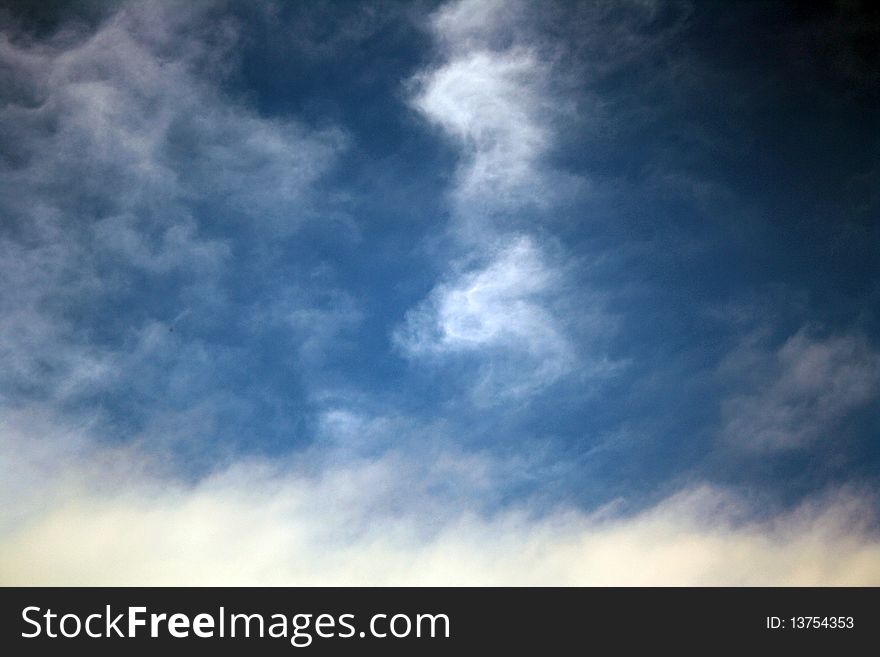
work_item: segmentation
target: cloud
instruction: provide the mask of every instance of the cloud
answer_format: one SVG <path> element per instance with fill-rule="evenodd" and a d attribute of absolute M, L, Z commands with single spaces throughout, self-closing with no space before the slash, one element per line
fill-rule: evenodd
<path fill-rule="evenodd" d="M 698 388 L 716 353 L 698 344 L 698 365 L 677 367 L 664 359 L 708 333 L 679 310 L 706 297 L 719 283 L 676 288 L 679 275 L 691 277 L 680 248 L 657 252 L 653 220 L 667 216 L 656 187 L 717 211 L 725 188 L 690 175 L 680 162 L 657 168 L 639 164 L 669 143 L 684 120 L 685 149 L 702 117 L 677 75 L 690 68 L 667 47 L 687 22 L 688 10 L 651 2 L 540 6 L 521 2 L 459 0 L 434 10 L 428 21 L 434 58 L 407 84 L 407 102 L 459 155 L 446 196 L 450 222 L 429 236 L 440 274 L 392 330 L 393 344 L 410 361 L 408 372 L 384 352 L 388 317 L 400 318 L 396 304 L 423 280 L 414 257 L 389 266 L 382 260 L 424 228 L 377 220 L 364 228 L 357 254 L 333 241 L 340 222 L 321 197 L 331 179 L 343 186 L 351 173 L 358 189 L 373 158 L 402 158 L 404 152 L 363 149 L 337 178 L 329 175 L 349 142 L 345 131 L 265 112 L 235 88 L 251 83 L 277 93 L 282 83 L 270 75 L 240 81 L 237 57 L 249 37 L 232 14 L 211 3 L 130 3 L 113 8 L 91 27 L 71 24 L 39 39 L 8 25 L 0 36 L 0 582 L 29 584 L 880 584 L 880 541 L 868 520 L 878 517 L 872 495 L 846 487 L 773 514 L 733 492 L 695 484 L 646 507 L 642 497 L 595 510 L 588 505 L 623 490 L 656 495 L 656 483 L 671 476 L 692 475 L 704 408 L 688 406 L 679 386 L 668 385 L 684 371 Z M 724 440 L 753 450 L 788 450 L 833 440 L 850 417 L 877 399 L 880 359 L 867 338 L 853 332 L 821 337 L 802 330 L 777 349 L 753 343 L 738 350 L 721 369 L 733 391 L 721 405 Z M 296 10 L 291 32 L 281 28 L 289 18 L 273 4 L 241 19 L 265 27 L 274 41 L 254 58 L 307 57 L 312 70 L 344 61 L 346 52 L 381 51 L 371 62 L 405 61 L 417 41 L 372 8 L 353 11 L 338 33 L 326 34 L 335 6 Z M 310 113 L 336 101 L 382 113 L 383 63 L 365 76 L 350 72 L 295 88 L 315 94 L 304 99 Z M 604 354 L 612 346 L 645 356 L 636 375 L 609 395 L 590 397 L 589 383 L 617 367 Z M 606 198 L 582 203 L 569 194 L 599 183 L 562 169 L 594 161 L 622 178 L 607 185 Z M 651 325 L 617 336 L 602 300 Z M 422 143 L 407 122 L 388 130 L 388 145 Z M 415 168 L 391 184 L 420 187 L 441 177 Z M 609 259 L 628 253 L 594 278 L 588 264 L 610 243 Z M 384 198 L 363 206 L 365 217 L 382 215 Z M 360 127 L 385 144 L 368 115 Z M 625 291 L 645 280 L 645 299 Z M 722 143 L 700 145 L 715 160 Z M 759 491 L 779 484 L 748 480 Z M 717 401 L 710 389 L 698 404 Z"/>
<path fill-rule="evenodd" d="M 326 169 L 342 145 L 339 132 L 308 131 L 293 120 L 262 117 L 236 98 L 220 92 L 217 83 L 232 65 L 237 31 L 234 23 L 211 18 L 204 3 L 183 8 L 159 3 L 129 3 L 105 19 L 94 31 L 36 43 L 4 34 L 0 54 L 17 83 L 9 88 L 3 110 L 4 138 L 15 158 L 4 169 L 4 183 L 20 192 L 7 200 L 16 214 L 27 214 L 35 204 L 74 214 L 80 227 L 95 219 L 111 220 L 103 230 L 111 233 L 115 224 L 137 225 L 142 238 L 191 229 L 195 219 L 187 203 L 215 199 L 253 220 L 298 223 L 301 203 L 311 184 Z"/>
<path fill-rule="evenodd" d="M 174 585 L 424 585 L 868 585 L 880 583 L 880 540 L 865 524 L 873 505 L 854 491 L 840 490 L 764 520 L 749 520 L 754 509 L 732 493 L 706 486 L 689 487 L 635 514 L 622 515 L 609 508 L 591 513 L 564 507 L 535 515 L 526 500 L 491 512 L 471 503 L 483 486 L 495 487 L 493 470 L 482 460 L 451 455 L 430 462 L 399 451 L 310 468 L 295 462 L 244 461 L 190 484 L 156 474 L 156 467 L 140 464 L 137 451 L 83 454 L 67 448 L 62 463 L 43 451 L 40 470 L 35 470 L 33 449 L 3 454 L 3 463 L 14 477 L 42 473 L 36 499 L 24 499 L 18 487 L 18 505 L 5 505 L 0 542 L 0 580 L 3 584 Z M 350 428 L 352 423 L 337 416 L 329 420 L 328 431 L 340 422 Z"/>
<path fill-rule="evenodd" d="M 411 104 L 459 145 L 462 156 L 453 196 L 464 221 L 474 218 L 469 213 L 489 213 L 531 206 L 545 206 L 553 193 L 542 158 L 554 142 L 553 117 L 559 114 L 560 103 L 548 86 L 550 65 L 519 32 L 522 9 L 520 3 L 478 2 L 464 0 L 441 7 L 432 17 L 431 28 L 441 54 L 441 62 L 417 75 L 412 84 L 415 90 Z M 555 182 L 559 185 L 561 176 L 557 173 Z"/>
<path fill-rule="evenodd" d="M 529 28 L 531 9 L 525 3 L 479 2 L 464 0 L 441 6 L 428 20 L 438 59 L 411 80 L 411 105 L 458 147 L 460 159 L 450 192 L 452 252 L 446 273 L 423 302 L 408 312 L 404 324 L 394 332 L 394 342 L 412 361 L 470 369 L 476 373 L 470 384 L 472 398 L 482 405 L 535 394 L 576 369 L 597 371 L 588 361 L 602 362 L 601 354 L 582 355 L 570 330 L 582 319 L 584 307 L 597 316 L 601 311 L 582 284 L 580 293 L 571 288 L 568 270 L 572 266 L 563 249 L 535 227 L 552 217 L 552 211 L 564 190 L 581 182 L 549 165 L 547 157 L 557 143 L 558 127 L 570 102 L 550 84 L 554 60 L 541 39 Z"/>
<path fill-rule="evenodd" d="M 819 440 L 830 440 L 848 415 L 876 399 L 880 393 L 880 355 L 871 346 L 865 337 L 856 333 L 845 333 L 822 338 L 812 335 L 808 329 L 801 329 L 773 353 L 750 346 L 744 346 L 729 358 L 723 369 L 746 379 L 748 392 L 731 395 L 722 405 L 723 424 L 722 435 L 729 443 L 756 450 L 783 450 L 807 447 Z"/>
<path fill-rule="evenodd" d="M 498 394 L 515 397 L 530 393 L 553 382 L 569 371 L 574 361 L 574 348 L 562 329 L 562 324 L 545 301 L 559 283 L 557 271 L 545 262 L 545 255 L 528 236 L 518 236 L 500 247 L 484 267 L 464 272 L 449 283 L 439 285 L 425 302 L 408 313 L 405 324 L 395 335 L 396 343 L 411 357 L 435 358 L 459 355 L 476 355 L 484 361 L 476 395 L 487 400 Z"/>
<path fill-rule="evenodd" d="M 461 202 L 482 206 L 529 202 L 539 175 L 539 158 L 545 152 L 552 135 L 538 117 L 541 107 L 540 96 L 534 88 L 542 73 L 539 60 L 532 54 L 524 50 L 501 54 L 477 52 L 457 58 L 424 76 L 422 90 L 413 102 L 415 106 L 459 142 L 465 154 L 465 163 L 459 171 L 457 194 Z"/>
<path fill-rule="evenodd" d="M 352 347 L 351 334 L 362 322 L 364 314 L 357 299 L 347 292 L 333 285 L 331 281 L 326 281 L 320 290 L 311 290 L 291 281 L 280 293 L 259 301 L 249 309 L 247 323 L 250 330 L 256 335 L 267 329 L 280 328 L 296 345 L 298 363 L 317 366 L 323 362 L 328 352 L 337 351 Z"/>
<path fill-rule="evenodd" d="M 9 24 L 0 35 L 0 61 L 5 75 L 0 112 L 0 215 L 0 354 L 8 365 L 0 376 L 5 401 L 52 398 L 59 404 L 119 383 L 121 371 L 136 381 L 139 372 L 125 367 L 135 364 L 145 330 L 169 323 L 156 306 L 192 307 L 210 305 L 225 295 L 219 289 L 239 240 L 274 240 L 314 219 L 314 188 L 346 145 L 339 129 L 311 129 L 288 117 L 266 117 L 221 84 L 235 73 L 239 27 L 234 20 L 213 12 L 212 3 L 150 3 L 123 3 L 90 27 L 68 22 L 50 35 L 37 38 Z M 113 319 L 119 332 L 108 339 L 104 319 Z M 151 304 L 155 290 L 163 290 L 163 302 Z"/>

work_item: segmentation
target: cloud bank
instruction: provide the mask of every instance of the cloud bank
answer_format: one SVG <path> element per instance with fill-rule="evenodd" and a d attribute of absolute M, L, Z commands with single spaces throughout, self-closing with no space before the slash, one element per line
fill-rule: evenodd
<path fill-rule="evenodd" d="M 727 491 L 703 485 L 687 488 L 637 513 L 620 515 L 611 507 L 591 513 L 564 507 L 539 513 L 525 502 L 491 513 L 463 504 L 479 486 L 493 486 L 480 462 L 451 454 L 430 467 L 401 452 L 314 470 L 305 463 L 241 462 L 190 485 L 144 473 L 136 454 L 89 455 L 87 466 L 68 452 L 63 462 L 41 464 L 52 478 L 40 480 L 41 494 L 52 501 L 19 516 L 0 541 L 0 579 L 4 584 L 257 585 L 875 585 L 880 584 L 880 540 L 865 520 L 873 510 L 861 497 L 845 488 L 764 520 L 754 520 L 750 503 Z M 440 479 L 460 496 L 439 495 L 430 483 Z M 3 453 L 7 473 L 27 471 L 9 461 L 22 457 Z"/>

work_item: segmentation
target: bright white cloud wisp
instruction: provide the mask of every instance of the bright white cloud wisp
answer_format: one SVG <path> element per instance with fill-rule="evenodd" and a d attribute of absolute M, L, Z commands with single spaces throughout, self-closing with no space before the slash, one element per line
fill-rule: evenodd
<path fill-rule="evenodd" d="M 465 0 L 444 5 L 431 16 L 430 27 L 439 59 L 414 78 L 411 104 L 431 123 L 439 127 L 459 148 L 459 162 L 450 197 L 451 220 L 449 230 L 460 256 L 449 263 L 447 272 L 425 300 L 407 313 L 405 324 L 394 333 L 395 342 L 415 363 L 420 360 L 432 366 L 474 363 L 477 374 L 470 384 L 470 397 L 481 404 L 535 394 L 583 363 L 557 306 L 585 306 L 583 298 L 576 300 L 567 285 L 565 256 L 549 257 L 547 245 L 532 232 L 516 228 L 520 213 L 549 210 L 566 178 L 545 164 L 545 156 L 555 142 L 559 103 L 547 86 L 551 66 L 523 29 L 522 4 Z M 460 262 L 478 263 L 462 271 Z"/>
<path fill-rule="evenodd" d="M 484 359 L 477 394 L 484 398 L 494 394 L 521 396 L 554 382 L 573 366 L 575 350 L 562 329 L 562 323 L 544 303 L 559 283 L 559 273 L 545 262 L 545 257 L 529 237 L 519 236 L 501 247 L 485 267 L 464 273 L 450 283 L 438 286 L 423 304 L 408 314 L 406 324 L 395 336 L 398 344 L 412 357 L 439 358 L 446 356 L 480 354 Z"/>
<path fill-rule="evenodd" d="M 412 105 L 432 123 L 440 127 L 461 148 L 461 161 L 453 194 L 461 235 L 472 229 L 467 223 L 477 221 L 486 229 L 486 216 L 496 212 L 509 213 L 523 207 L 547 207 L 562 177 L 546 167 L 542 160 L 555 141 L 554 118 L 559 114 L 560 104 L 547 87 L 550 65 L 527 39 L 519 39 L 501 48 L 495 46 L 515 36 L 516 17 L 521 9 L 520 3 L 478 2 L 463 0 L 443 7 L 432 16 L 431 27 L 440 56 L 439 62 L 415 77 Z"/>

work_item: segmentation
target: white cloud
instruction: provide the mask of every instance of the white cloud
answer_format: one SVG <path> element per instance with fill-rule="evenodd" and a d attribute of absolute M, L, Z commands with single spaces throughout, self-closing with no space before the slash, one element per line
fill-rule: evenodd
<path fill-rule="evenodd" d="M 421 305 L 408 313 L 405 324 L 395 335 L 396 342 L 409 356 L 433 358 L 455 355 L 475 355 L 483 361 L 480 383 L 476 387 L 477 397 L 487 400 L 495 396 L 522 396 L 553 382 L 570 370 L 575 360 L 575 351 L 549 303 L 559 282 L 559 272 L 547 263 L 545 256 L 530 237 L 519 236 L 500 246 L 484 267 L 463 273 L 449 283 L 439 285 Z"/>
<path fill-rule="evenodd" d="M 478 210 L 542 201 L 534 192 L 543 184 L 539 160 L 553 136 L 539 114 L 545 110 L 539 92 L 535 88 L 545 74 L 538 59 L 526 49 L 501 54 L 477 51 L 456 58 L 423 77 L 421 93 L 413 100 L 415 106 L 457 140 L 463 148 L 464 162 L 460 170 L 456 194 L 460 203 Z"/>
<path fill-rule="evenodd" d="M 745 346 L 729 357 L 724 369 L 745 380 L 750 391 L 733 395 L 724 402 L 722 409 L 724 424 L 721 434 L 731 443 L 752 449 L 774 450 L 804 447 L 818 440 L 829 439 L 847 415 L 880 396 L 880 357 L 863 336 L 853 333 L 820 338 L 812 336 L 808 330 L 803 329 L 790 338 L 774 353 L 751 346 Z"/>
<path fill-rule="evenodd" d="M 392 451 L 370 459 L 351 459 L 313 469 L 299 465 L 252 461 L 221 470 L 192 485 L 161 476 L 134 451 L 91 452 L 69 448 L 54 457 L 49 449 L 36 453 L 21 434 L 15 451 L 4 450 L 1 462 L 13 481 L 33 480 L 17 488 L 16 505 L 5 505 L 0 530 L 0 583 L 28 585 L 362 585 L 845 585 L 880 585 L 880 542 L 864 523 L 873 507 L 856 493 L 843 490 L 764 520 L 748 520 L 753 509 L 731 494 L 705 486 L 686 489 L 634 515 L 620 516 L 609 510 L 588 513 L 571 508 L 539 513 L 525 502 L 491 512 L 471 504 L 475 490 L 498 483 L 483 460 L 449 454 L 433 462 Z M 30 499 L 22 492 L 38 490 Z"/>
<path fill-rule="evenodd" d="M 217 90 L 236 37 L 234 25 L 209 21 L 195 4 L 129 4 L 88 35 L 68 33 L 51 42 L 1 41 L 0 57 L 12 72 L 6 90 L 13 98 L 0 109 L 0 139 L 8 154 L 2 170 L 0 210 L 7 216 L 0 239 L 0 408 L 0 486 L 5 504 L 0 514 L 0 584 L 179 584 L 880 584 L 880 544 L 859 521 L 874 514 L 869 502 L 845 491 L 767 520 L 749 521 L 750 509 L 734 497 L 710 488 L 691 488 L 635 515 L 592 514 L 568 507 L 545 513 L 527 503 L 493 509 L 513 468 L 483 454 L 457 452 L 441 439 L 444 426 L 415 427 L 405 418 L 373 418 L 325 405 L 313 447 L 298 460 L 269 463 L 255 459 L 227 468 L 217 466 L 223 455 L 209 454 L 214 473 L 193 483 L 173 470 L 192 465 L 163 459 L 165 445 L 150 443 L 151 458 L 132 445 L 112 447 L 91 437 L 97 417 L 73 419 L 62 411 L 75 396 L 125 380 L 140 401 L 162 393 L 180 404 L 171 409 L 154 407 L 135 442 L 184 435 L 200 450 L 199 431 L 209 432 L 236 400 L 212 397 L 218 360 L 229 367 L 230 349 L 211 347 L 154 318 L 138 319 L 119 352 L 95 342 L 92 329 L 74 317 L 125 283 L 128 267 L 152 277 L 180 271 L 213 280 L 229 250 L 191 206 L 208 201 L 239 223 L 286 231 L 309 215 L 310 190 L 344 142 L 337 131 L 308 132 L 295 121 L 265 117 Z M 535 237 L 483 223 L 487 213 L 513 221 L 525 207 L 548 206 L 563 178 L 543 162 L 557 138 L 549 61 L 521 32 L 520 4 L 467 1 L 446 5 L 433 18 L 442 61 L 418 78 L 412 104 L 460 145 L 463 155 L 453 196 L 466 269 L 455 268 L 409 315 L 395 338 L 406 354 L 433 364 L 466 361 L 477 369 L 474 395 L 481 401 L 525 397 L 584 367 L 572 310 L 584 297 L 570 294 L 566 263 Z M 749 434 L 764 446 L 808 443 L 854 408 L 877 396 L 877 354 L 856 337 L 826 339 L 794 338 L 776 354 L 775 366 L 762 379 L 766 394 L 740 395 L 724 409 L 731 435 Z M 295 295 L 254 320 L 284 324 L 303 337 L 299 356 L 317 361 L 333 339 L 361 319 L 355 300 L 339 293 L 322 305 L 303 307 Z M 11 403 L 17 393 L 43 402 Z"/>
<path fill-rule="evenodd" d="M 486 230 L 488 216 L 501 211 L 510 222 L 510 212 L 527 207 L 546 208 L 568 182 L 564 175 L 549 168 L 542 160 L 556 141 L 555 123 L 564 111 L 565 103 L 550 87 L 551 65 L 523 28 L 526 24 L 521 3 L 463 1 L 446 4 L 431 17 L 431 28 L 440 56 L 438 63 L 417 75 L 413 81 L 412 105 L 458 144 L 462 154 L 453 195 L 461 237 L 469 230 Z M 478 222 L 477 228 L 467 226 L 469 222 Z"/>
<path fill-rule="evenodd" d="M 579 357 L 558 306 L 577 307 L 567 289 L 565 256 L 549 257 L 543 241 L 533 235 L 534 211 L 548 211 L 569 180 L 546 164 L 546 156 L 557 140 L 556 124 L 565 103 L 550 87 L 551 65 L 536 38 L 529 31 L 525 4 L 464 0 L 443 5 L 429 19 L 438 59 L 412 80 L 411 105 L 455 142 L 460 150 L 460 162 L 451 192 L 452 218 L 449 230 L 462 257 L 450 263 L 450 270 L 422 303 L 407 313 L 405 324 L 395 332 L 395 342 L 411 359 L 456 367 L 473 366 L 477 377 L 468 381 L 473 399 L 484 405 L 504 398 L 523 398 L 546 387 L 578 366 Z M 464 272 L 457 263 L 473 263 Z"/>
<path fill-rule="evenodd" d="M 524 3 L 517 0 L 461 0 L 445 3 L 431 16 L 431 26 L 440 45 L 451 51 L 469 51 L 475 48 L 484 48 L 494 43 L 503 42 L 510 32 L 515 30 L 522 21 L 525 8 Z"/>

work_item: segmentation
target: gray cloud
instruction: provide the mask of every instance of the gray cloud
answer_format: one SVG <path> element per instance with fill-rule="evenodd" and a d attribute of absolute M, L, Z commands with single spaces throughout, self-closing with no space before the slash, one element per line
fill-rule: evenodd
<path fill-rule="evenodd" d="M 732 444 L 755 450 L 782 450 L 806 447 L 818 440 L 830 439 L 847 415 L 880 396 L 880 356 L 862 335 L 851 333 L 820 338 L 803 328 L 774 351 L 763 350 L 760 345 L 746 344 L 728 358 L 722 369 L 742 381 L 746 391 L 733 394 L 722 403 L 723 437 Z"/>
<path fill-rule="evenodd" d="M 217 83 L 235 70 L 236 23 L 211 13 L 211 3 L 127 3 L 103 18 L 95 27 L 68 26 L 39 41 L 10 27 L 0 37 L 0 61 L 7 79 L 0 116 L 0 142 L 6 157 L 0 165 L 0 305 L 0 352 L 8 365 L 0 377 L 6 397 L 20 401 L 34 395 L 60 402 L 117 384 L 120 372 L 132 373 L 152 326 L 167 330 L 158 316 L 136 319 L 127 340 L 99 341 L 98 309 L 132 295 L 135 275 L 159 286 L 177 276 L 173 294 L 189 295 L 180 304 L 208 304 L 223 294 L 216 288 L 236 235 L 259 230 L 262 239 L 294 230 L 314 217 L 312 187 L 344 147 L 344 135 L 335 129 L 312 130 L 290 119 L 263 117 L 239 99 L 223 93 Z M 205 345 L 185 345 L 176 341 L 181 350 L 194 351 Z"/>

